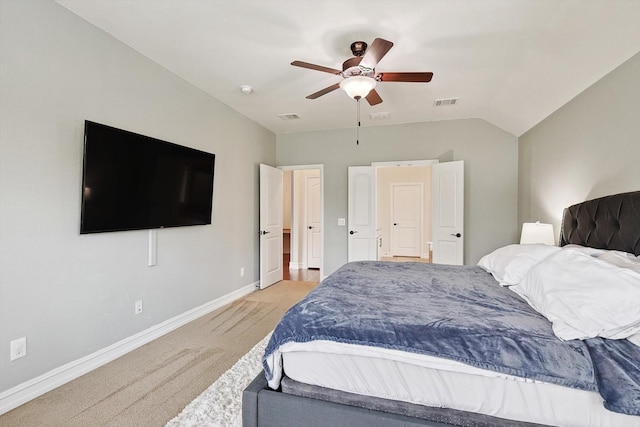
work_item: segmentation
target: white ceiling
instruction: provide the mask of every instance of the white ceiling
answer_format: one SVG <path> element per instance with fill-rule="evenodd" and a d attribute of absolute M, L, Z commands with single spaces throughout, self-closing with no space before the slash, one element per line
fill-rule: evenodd
<path fill-rule="evenodd" d="M 249 118 L 277 133 L 353 127 L 356 120 L 356 104 L 340 89 L 314 100 L 306 100 L 306 96 L 341 80 L 339 76 L 291 66 L 293 59 L 339 69 L 344 61 L 352 56 L 349 47 L 353 41 L 362 40 L 370 44 L 377 37 L 392 41 L 395 45 L 376 67 L 377 71 L 431 71 L 435 75 L 430 83 L 379 82 L 377 89 L 384 102 L 374 107 L 363 101 L 361 105 L 361 126 L 481 117 L 518 137 L 640 50 L 640 0 L 311 0 L 56 0 L 62 5 Z M 460 97 L 458 106 L 433 107 L 434 99 Z M 369 113 L 388 112 L 390 120 L 370 121 Z M 282 120 L 278 114 L 298 113 L 299 120 Z M 255 89 L 253 95 L 243 95 L 240 85 L 250 85 Z"/>

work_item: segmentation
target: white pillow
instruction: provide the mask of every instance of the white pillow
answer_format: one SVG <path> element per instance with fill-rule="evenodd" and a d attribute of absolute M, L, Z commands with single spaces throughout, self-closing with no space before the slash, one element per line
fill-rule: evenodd
<path fill-rule="evenodd" d="M 630 253 L 619 251 L 611 250 L 597 256 L 598 259 L 605 261 L 622 268 L 627 268 L 633 270 L 638 273 L 640 273 L 640 258 Z"/>
<path fill-rule="evenodd" d="M 532 268 L 523 280 L 511 289 L 520 295 L 535 309 L 552 322 L 555 335 L 564 340 L 593 338 L 597 336 L 613 339 L 624 339 L 640 332 L 640 274 L 630 269 L 622 268 L 584 253 L 572 250 L 561 250 Z"/>
<path fill-rule="evenodd" d="M 563 245 L 562 249 L 571 249 L 577 251 L 583 252 L 584 253 L 595 257 L 607 252 L 608 251 L 604 249 L 600 249 L 589 247 L 583 246 L 575 244 L 569 244 L 564 246 Z"/>
<path fill-rule="evenodd" d="M 530 268 L 537 264 L 556 251 L 560 250 L 560 247 L 541 244 L 512 244 L 497 249 L 481 258 L 478 265 L 494 276 L 501 286 L 511 286 L 517 284 L 526 275 Z"/>

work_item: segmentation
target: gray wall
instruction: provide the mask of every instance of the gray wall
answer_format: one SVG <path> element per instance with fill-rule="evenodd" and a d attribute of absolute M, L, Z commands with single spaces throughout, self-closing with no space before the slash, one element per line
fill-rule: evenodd
<path fill-rule="evenodd" d="M 638 81 L 640 74 L 640 54 L 637 54 L 572 100 L 519 138 L 519 223 L 538 220 L 554 224 L 555 237 L 558 237 L 563 208 L 582 201 L 616 193 L 640 190 L 640 85 Z"/>
<path fill-rule="evenodd" d="M 258 163 L 275 164 L 275 135 L 242 116 L 55 3 L 48 1 L 0 1 L 0 392 L 98 350 L 258 280 Z M 216 154 L 213 225 L 158 230 L 158 266 L 147 267 L 147 230 L 79 236 L 83 133 L 85 118 L 207 151 Z M 9 341 L 26 335 L 29 355 L 9 363 Z M 144 314 L 134 317 L 134 300 L 144 299 Z M 242 279 L 239 273 L 241 266 L 247 271 Z"/>
<path fill-rule="evenodd" d="M 356 129 L 320 131 L 277 135 L 276 157 L 278 166 L 306 164 L 324 164 L 325 266 L 324 275 L 330 274 L 347 261 L 347 227 L 337 227 L 337 218 L 347 218 L 347 166 L 362 166 L 377 161 L 435 159 L 442 161 L 465 160 L 465 264 L 475 264 L 481 256 L 496 248 L 517 241 L 517 212 L 518 146 L 516 137 L 482 120 L 468 119 L 388 126 L 362 127 L 360 131 L 360 145 L 356 145 Z"/>

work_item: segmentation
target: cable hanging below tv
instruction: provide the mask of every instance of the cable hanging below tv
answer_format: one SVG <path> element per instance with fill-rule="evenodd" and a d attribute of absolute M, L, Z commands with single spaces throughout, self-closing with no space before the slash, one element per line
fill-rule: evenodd
<path fill-rule="evenodd" d="M 206 152 L 86 120 L 85 125 L 81 219 L 80 234 L 212 224 L 213 189 L 215 154 Z"/>

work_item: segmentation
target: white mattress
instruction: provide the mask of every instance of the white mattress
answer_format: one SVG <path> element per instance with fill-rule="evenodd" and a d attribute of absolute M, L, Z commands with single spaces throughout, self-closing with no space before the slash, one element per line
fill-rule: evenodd
<path fill-rule="evenodd" d="M 556 426 L 592 426 L 623 427 L 640 426 L 640 417 L 624 415 L 606 410 L 598 393 L 569 388 L 544 382 L 530 380 L 476 368 L 457 362 L 433 357 L 392 350 L 324 341 L 314 341 L 306 343 L 288 343 L 280 347 L 285 374 L 291 379 L 304 383 L 359 394 L 437 407 L 445 407 L 510 419 Z"/>

